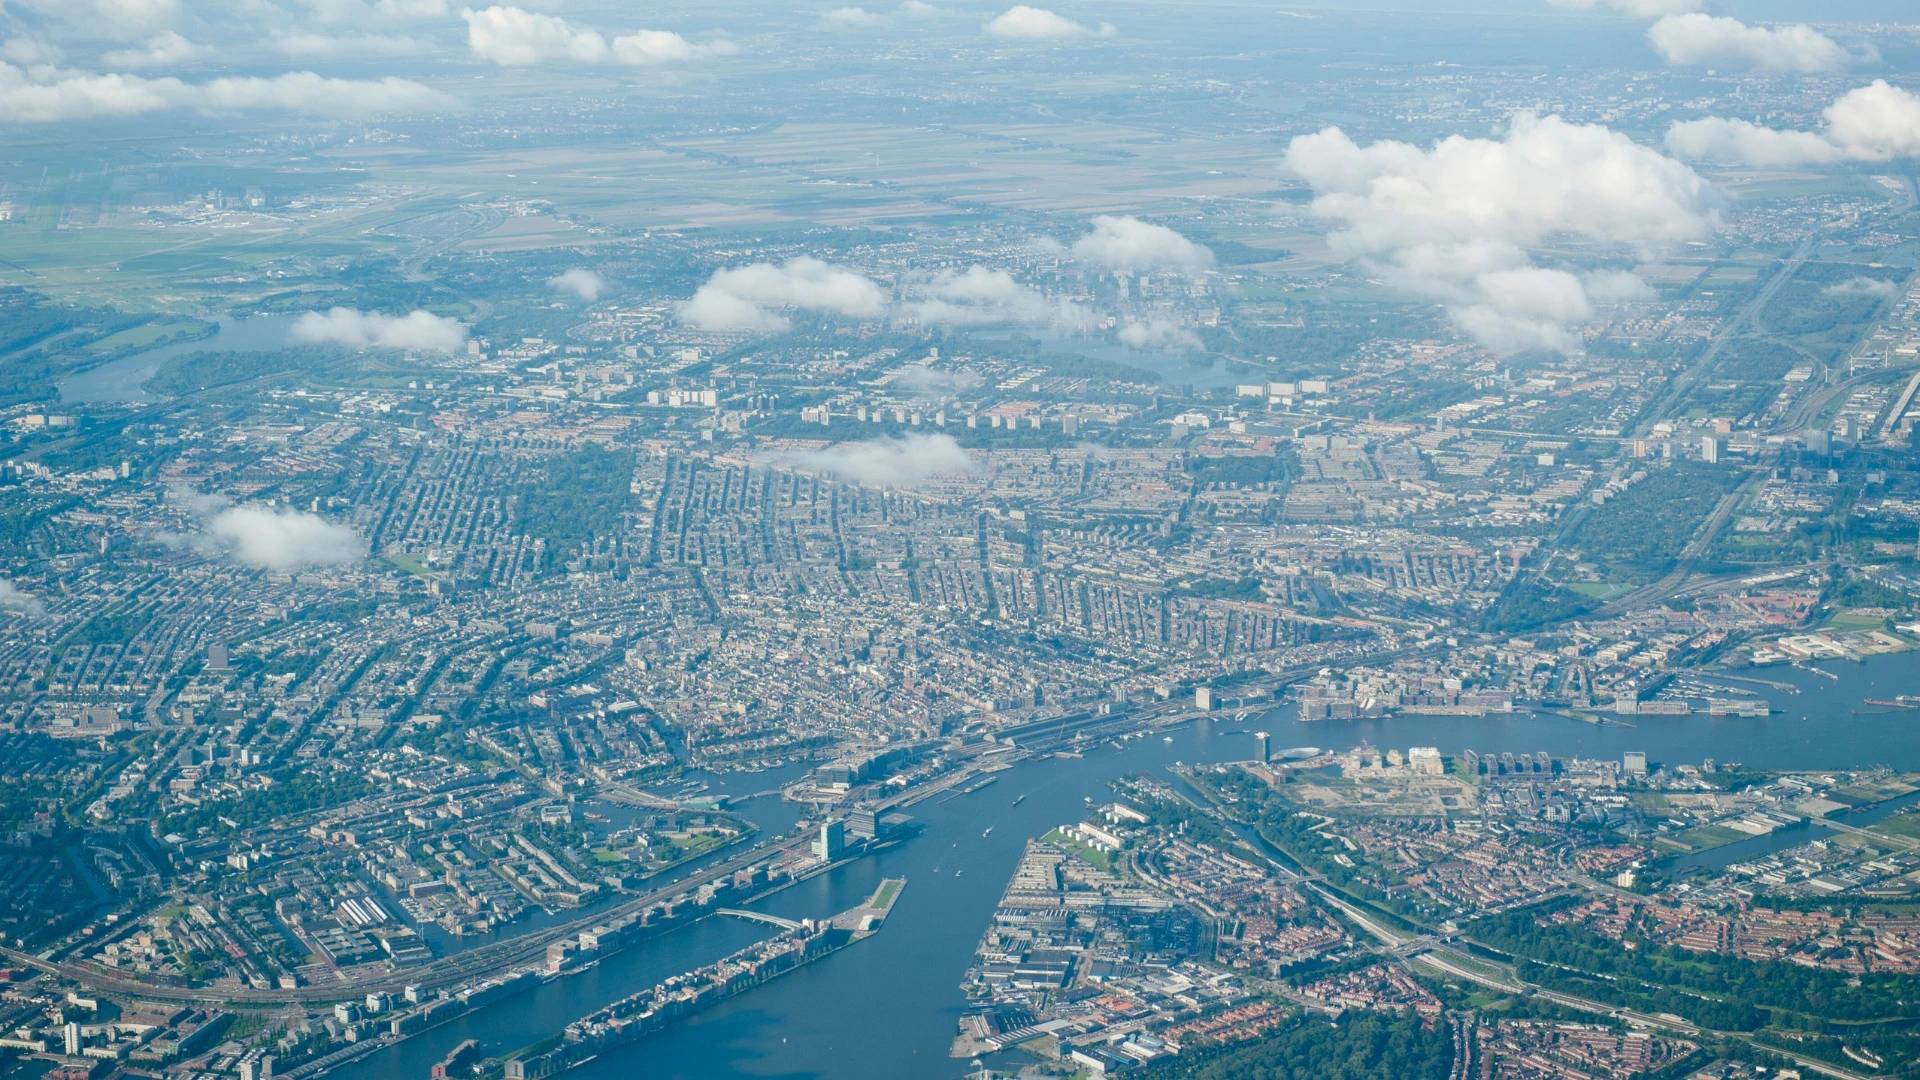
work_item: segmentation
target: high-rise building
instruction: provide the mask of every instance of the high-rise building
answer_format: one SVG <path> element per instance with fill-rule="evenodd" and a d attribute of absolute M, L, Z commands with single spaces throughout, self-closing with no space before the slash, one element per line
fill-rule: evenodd
<path fill-rule="evenodd" d="M 862 807 L 850 810 L 846 825 L 846 834 L 855 837 L 872 839 L 877 836 L 877 811 L 871 808 Z"/>
<path fill-rule="evenodd" d="M 845 848 L 845 823 L 838 819 L 830 819 L 822 823 L 813 842 L 812 854 L 823 861 L 831 861 L 839 858 Z"/>
<path fill-rule="evenodd" d="M 275 1058 L 261 1049 L 256 1048 L 246 1051 L 238 1064 L 238 1073 L 240 1080 L 269 1080 L 273 1075 Z"/>
<path fill-rule="evenodd" d="M 64 1047 L 65 1054 L 70 1057 L 81 1057 L 83 1046 L 83 1040 L 80 1025 L 76 1022 L 69 1022 L 63 1027 Z"/>
<path fill-rule="evenodd" d="M 1629 776 L 1645 776 L 1648 770 L 1646 753 L 1638 751 L 1630 751 L 1623 754 L 1623 771 Z"/>
<path fill-rule="evenodd" d="M 1701 447 L 1702 460 L 1709 464 L 1716 464 L 1720 461 L 1721 447 L 1721 442 L 1715 435 L 1702 436 Z"/>
<path fill-rule="evenodd" d="M 1255 761 L 1266 762 L 1271 759 L 1270 736 L 1266 731 L 1255 732 L 1256 748 Z"/>

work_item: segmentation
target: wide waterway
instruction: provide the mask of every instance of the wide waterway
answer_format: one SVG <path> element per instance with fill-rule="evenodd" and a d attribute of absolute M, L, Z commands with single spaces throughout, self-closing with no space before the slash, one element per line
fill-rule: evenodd
<path fill-rule="evenodd" d="M 296 317 L 291 315 L 258 315 L 241 320 L 220 316 L 216 333 L 209 338 L 165 345 L 133 354 L 71 376 L 58 384 L 61 401 L 68 404 L 151 401 L 143 386 L 169 358 L 188 354 L 222 352 L 269 352 L 287 345 L 287 333 Z"/>
<path fill-rule="evenodd" d="M 1769 718 L 1640 717 L 1602 727 L 1558 716 L 1402 717 L 1379 721 L 1302 723 L 1279 713 L 1238 722 L 1223 714 L 1162 735 L 1089 749 L 1083 758 L 1030 760 L 1000 774 L 998 782 L 969 796 L 932 798 L 910 809 L 925 832 L 904 844 L 779 893 L 754 906 L 790 918 L 825 916 L 857 904 L 886 876 L 908 877 L 909 885 L 880 934 L 639 1042 L 613 1050 L 567 1075 L 585 1080 L 744 1080 L 748 1078 L 886 1080 L 959 1077 L 968 1064 L 945 1056 L 965 1003 L 958 984 L 1026 840 L 1084 816 L 1087 800 L 1109 800 L 1107 781 L 1133 771 L 1164 771 L 1175 762 L 1232 761 L 1251 757 L 1253 730 L 1269 730 L 1276 750 L 1303 745 L 1339 750 L 1367 741 L 1382 748 L 1434 744 L 1450 755 L 1464 751 L 1547 751 L 1557 757 L 1614 758 L 1641 749 L 1656 763 L 1738 762 L 1756 768 L 1804 769 L 1875 765 L 1920 771 L 1920 711 L 1876 711 L 1862 700 L 1920 693 L 1920 653 L 1825 665 L 1839 680 L 1778 666 L 1745 674 L 1800 688 L 1798 695 L 1744 683 L 1779 710 Z M 461 1039 L 476 1038 L 494 1054 L 531 1043 L 599 1006 L 769 935 L 766 926 L 717 918 L 702 921 L 603 960 L 598 966 L 434 1030 L 332 1074 L 352 1080 L 416 1079 Z M 764 797 L 741 810 L 772 833 L 792 824 L 794 809 Z M 727 777 L 727 789 L 750 792 L 772 786 L 764 778 Z"/>

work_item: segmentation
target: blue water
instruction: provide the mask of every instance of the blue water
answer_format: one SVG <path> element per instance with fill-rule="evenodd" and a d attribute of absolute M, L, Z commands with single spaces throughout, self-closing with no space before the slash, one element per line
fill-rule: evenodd
<path fill-rule="evenodd" d="M 288 331 L 297 315 L 257 315 L 240 321 L 224 316 L 217 318 L 218 330 L 212 337 L 195 341 L 170 344 L 139 352 L 72 376 L 58 384 L 62 403 L 74 404 L 152 401 L 142 386 L 168 359 L 185 354 L 215 352 L 267 352 L 286 346 Z"/>
<path fill-rule="evenodd" d="M 1021 762 L 984 790 L 944 802 L 938 796 L 911 809 L 925 831 L 907 843 L 780 893 L 755 906 L 794 919 L 838 912 L 870 894 L 883 876 L 905 876 L 910 883 L 881 934 L 640 1042 L 609 1052 L 571 1074 L 587 1080 L 745 1080 L 749 1078 L 881 1080 L 960 1077 L 968 1064 L 945 1056 L 965 1003 L 958 984 L 1026 840 L 1083 816 L 1087 799 L 1110 800 L 1109 780 L 1135 771 L 1164 771 L 1172 763 L 1240 760 L 1251 755 L 1255 727 L 1271 732 L 1275 748 L 1310 745 L 1339 750 L 1366 740 L 1377 746 L 1437 745 L 1445 752 L 1547 750 L 1556 756 L 1617 757 L 1641 749 L 1655 762 L 1696 763 L 1707 757 L 1763 768 L 1830 768 L 1871 763 L 1920 770 L 1920 712 L 1855 713 L 1864 698 L 1920 692 L 1920 653 L 1828 665 L 1840 682 L 1792 669 L 1764 669 L 1753 674 L 1803 689 L 1797 696 L 1753 686 L 1784 714 L 1764 719 L 1638 718 L 1638 727 L 1600 727 L 1555 716 L 1405 717 L 1377 721 L 1301 723 L 1279 713 L 1238 723 L 1220 716 L 1160 736 L 1089 750 L 1084 758 Z M 766 933 L 764 926 L 711 919 L 610 958 L 586 975 L 559 981 L 339 1071 L 350 1080 L 421 1077 L 454 1044 L 471 1036 L 496 1054 L 530 1043 L 602 1003 L 649 986 L 663 975 L 700 966 Z M 742 810 L 790 817 L 792 809 L 764 799 Z M 735 790 L 758 790 L 751 778 L 728 778 Z"/>

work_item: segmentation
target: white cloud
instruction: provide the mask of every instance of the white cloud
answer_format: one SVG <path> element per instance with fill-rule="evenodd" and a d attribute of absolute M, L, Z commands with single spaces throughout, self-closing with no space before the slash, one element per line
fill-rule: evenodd
<path fill-rule="evenodd" d="M 124 118 L 175 109 L 190 95 L 191 88 L 175 79 L 146 80 L 139 77 L 114 74 L 94 76 L 76 72 L 38 68 L 27 71 L 0 62 L 0 118 L 22 124 L 100 118 Z"/>
<path fill-rule="evenodd" d="M 464 8 L 461 14 L 468 26 L 469 46 L 474 55 L 503 66 L 531 66 L 563 58 L 588 63 L 606 62 L 612 56 L 606 40 L 594 30 L 574 30 L 564 19 L 514 7 L 497 5 L 478 11 Z"/>
<path fill-rule="evenodd" d="M 445 19 L 450 9 L 445 0 L 298 0 L 298 8 L 313 21 L 324 25 L 363 28 L 375 24 L 391 24 Z M 254 11 L 274 11 L 272 7 L 256 3 L 248 3 Z"/>
<path fill-rule="evenodd" d="M 0 578 L 0 610 L 7 613 L 37 617 L 43 616 L 46 610 L 43 602 L 36 596 L 20 589 L 10 580 Z"/>
<path fill-rule="evenodd" d="M 167 111 L 191 109 L 206 112 L 234 112 L 267 109 L 341 118 L 375 113 L 436 111 L 455 107 L 454 100 L 421 84 L 391 77 L 375 81 L 324 78 L 309 71 L 271 77 L 223 78 L 193 85 L 171 77 L 152 79 L 122 74 L 93 75 L 78 71 L 41 67 L 24 69 L 0 62 L 0 122 L 34 123 L 103 118 L 125 118 Z"/>
<path fill-rule="evenodd" d="M 31 37 L 13 37 L 0 44 L 0 60 L 25 67 L 56 64 L 64 54 L 56 45 Z"/>
<path fill-rule="evenodd" d="M 1856 89 L 1843 96 L 1825 110 L 1828 139 L 1842 148 L 1846 156 L 1857 160 L 1882 161 L 1900 157 L 1920 157 L 1920 96 L 1881 80 L 1876 80 L 1867 86 Z"/>
<path fill-rule="evenodd" d="M 448 5 L 445 0 L 379 0 L 375 5 L 375 10 L 386 17 L 397 19 L 419 20 L 445 17 L 448 12 Z"/>
<path fill-rule="evenodd" d="M 1628 271 L 1590 272 L 1582 276 L 1582 283 L 1588 297 L 1593 303 L 1603 305 L 1650 302 L 1658 299 L 1659 293 L 1642 279 Z"/>
<path fill-rule="evenodd" d="M 1717 221 L 1713 187 L 1691 169 L 1602 126 L 1573 124 L 1521 114 L 1501 139 L 1449 137 L 1427 149 L 1389 140 L 1361 148 L 1336 127 L 1292 140 L 1285 164 L 1314 187 L 1313 214 L 1337 226 L 1329 241 L 1343 254 L 1386 259 L 1382 271 L 1395 286 L 1443 301 L 1458 326 L 1492 349 L 1571 346 L 1564 324 L 1590 318 L 1593 304 L 1641 295 L 1613 275 L 1582 280 L 1569 272 L 1534 267 L 1527 252 L 1559 233 L 1648 251 L 1705 235 Z"/>
<path fill-rule="evenodd" d="M 859 484 L 876 486 L 911 487 L 938 475 L 976 472 L 975 463 L 953 437 L 945 434 L 909 434 L 903 438 L 837 445 L 817 451 L 787 454 L 775 459 L 782 464 L 835 476 Z"/>
<path fill-rule="evenodd" d="M 1639 277 L 1624 271 L 1591 272 L 1577 275 L 1569 271 L 1537 267 L 1525 261 L 1525 253 L 1515 253 L 1516 264 L 1506 269 L 1482 270 L 1467 280 L 1449 280 L 1428 266 L 1417 272 L 1401 271 L 1409 288 L 1442 299 L 1454 324 L 1485 347 L 1499 354 L 1529 349 L 1571 350 L 1579 340 L 1568 326 L 1593 320 L 1596 306 L 1651 301 L 1658 294 Z"/>
<path fill-rule="evenodd" d="M 698 290 L 692 298 L 677 305 L 677 312 L 683 323 L 696 328 L 714 331 L 736 331 L 762 333 L 782 332 L 791 328 L 790 320 L 750 299 L 724 289 L 707 285 Z"/>
<path fill-rule="evenodd" d="M 915 394 L 937 396 L 971 389 L 982 385 L 985 381 L 978 373 L 966 370 L 958 371 L 940 370 L 918 365 L 911 365 L 902 369 L 890 385 Z"/>
<path fill-rule="evenodd" d="M 1777 167 L 1829 163 L 1840 160 L 1845 154 L 1842 149 L 1818 133 L 1774 130 L 1745 120 L 1707 117 L 1698 120 L 1677 122 L 1669 128 L 1665 140 L 1669 151 L 1679 157 L 1692 160 L 1740 163 L 1760 167 Z"/>
<path fill-rule="evenodd" d="M 1490 305 L 1477 304 L 1449 308 L 1449 315 L 1457 327 L 1488 350 L 1502 355 L 1532 349 L 1568 352 L 1577 346 L 1577 339 L 1566 327 L 1553 320 L 1505 313 Z"/>
<path fill-rule="evenodd" d="M 1665 136 L 1669 150 L 1680 157 L 1774 167 L 1854 161 L 1876 162 L 1920 156 L 1920 97 L 1881 79 L 1843 95 L 1824 110 L 1825 124 L 1821 132 L 1770 129 L 1744 120 L 1713 117 L 1675 123 Z"/>
<path fill-rule="evenodd" d="M 1175 350 L 1194 351 L 1200 349 L 1202 343 L 1192 331 L 1168 320 L 1155 318 L 1142 321 L 1130 321 L 1119 330 L 1118 337 L 1121 342 L 1135 349 L 1168 351 Z"/>
<path fill-rule="evenodd" d="M 1712 186 L 1693 170 L 1600 125 L 1582 125 L 1520 113 L 1502 139 L 1450 136 L 1425 150 L 1407 143 L 1383 141 L 1361 148 L 1336 127 L 1292 139 L 1284 163 L 1315 187 L 1314 214 L 1346 227 L 1333 237 L 1342 248 L 1355 253 L 1401 250 L 1420 244 L 1460 244 L 1480 240 L 1528 247 L 1563 231 L 1595 241 L 1652 245 L 1699 238 L 1715 223 Z"/>
<path fill-rule="evenodd" d="M 597 299 L 607 286 L 607 282 L 599 273 L 583 268 L 572 268 L 547 281 L 549 288 L 559 291 L 572 293 L 584 301 L 591 302 Z"/>
<path fill-rule="evenodd" d="M 1848 295 L 1886 297 L 1894 295 L 1898 290 L 1897 285 L 1892 281 L 1859 276 L 1826 287 L 1821 291 L 1827 295 Z"/>
<path fill-rule="evenodd" d="M 1749 26 L 1732 18 L 1690 13 L 1664 16 L 1648 30 L 1648 39 L 1668 63 L 1679 65 L 1736 65 L 1771 71 L 1810 73 L 1833 71 L 1845 67 L 1852 59 L 1839 44 L 1805 24 L 1793 24 L 1773 29 Z"/>
<path fill-rule="evenodd" d="M 93 0 L 92 6 L 101 18 L 117 25 L 130 28 L 147 29 L 167 25 L 177 18 L 181 10 L 180 0 Z"/>
<path fill-rule="evenodd" d="M 119 40 L 133 40 L 175 24 L 183 10 L 180 0 L 11 0 L 13 6 L 34 11 L 54 18 L 86 35 Z M 0 14 L 8 6 L 5 0 L 0 0 Z"/>
<path fill-rule="evenodd" d="M 1528 266 L 1509 270 L 1493 271 L 1478 275 L 1474 281 L 1493 309 L 1507 316 L 1542 320 L 1557 324 L 1587 320 L 1593 316 L 1592 306 L 1580 278 L 1567 271 Z"/>
<path fill-rule="evenodd" d="M 353 529 L 310 513 L 279 511 L 254 505 L 242 505 L 225 510 L 209 521 L 206 532 L 243 562 L 256 567 L 282 571 L 307 566 L 343 564 L 359 560 L 367 553 L 366 541 Z"/>
<path fill-rule="evenodd" d="M 1053 303 L 1037 290 L 1016 281 L 1008 272 L 975 265 L 962 272 L 947 270 L 914 287 L 918 298 L 903 305 L 902 313 L 928 323 L 952 325 L 977 325 L 1007 323 L 1083 326 L 1092 321 L 1082 309 L 1066 303 Z"/>
<path fill-rule="evenodd" d="M 312 72 L 293 72 L 269 78 L 247 77 L 215 79 L 198 87 L 197 107 L 207 111 L 241 111 L 255 109 L 272 109 L 326 116 L 359 116 L 388 112 L 429 113 L 458 107 L 455 99 L 416 82 L 390 77 L 374 80 L 353 80 L 322 77 Z"/>
<path fill-rule="evenodd" d="M 143 48 L 111 51 L 102 56 L 102 62 L 107 65 L 121 67 L 159 67 L 176 65 L 211 55 L 215 50 L 194 44 L 178 33 L 169 30 L 150 38 Z"/>
<path fill-rule="evenodd" d="M 990 35 L 1005 39 L 1028 40 L 1061 40 L 1089 37 L 1114 37 L 1117 32 L 1112 23 L 1101 23 L 1098 28 L 1093 28 L 1056 14 L 1049 10 L 1023 5 L 1018 5 L 1010 8 L 984 25 L 983 29 Z"/>
<path fill-rule="evenodd" d="M 738 47 L 726 41 L 696 44 L 676 33 L 654 30 L 641 30 L 614 38 L 611 43 L 596 30 L 575 28 L 561 18 L 508 6 L 496 5 L 483 10 L 463 9 L 461 13 L 468 26 L 469 47 L 474 55 L 503 66 L 530 66 L 561 60 L 592 64 L 616 62 L 630 66 L 647 66 L 695 61 L 736 52 Z"/>
<path fill-rule="evenodd" d="M 859 318 L 876 318 L 885 312 L 887 298 L 877 284 L 857 272 L 803 256 L 778 266 L 765 262 L 716 271 L 691 299 L 678 306 L 681 321 L 703 329 L 722 330 L 776 331 L 786 329 L 790 324 L 776 309 L 817 311 Z"/>
<path fill-rule="evenodd" d="M 884 14 L 869 12 L 858 6 L 836 8 L 821 15 L 819 22 L 822 28 L 840 30 L 860 30 L 877 28 L 887 25 L 889 20 Z"/>
<path fill-rule="evenodd" d="M 468 329 L 456 320 L 437 316 L 421 309 L 399 317 L 335 306 L 326 313 L 309 312 L 301 316 L 289 331 L 289 341 L 307 343 L 333 343 L 355 348 L 379 347 L 453 353 L 465 345 Z"/>
<path fill-rule="evenodd" d="M 927 3 L 922 0 L 905 0 L 896 8 L 896 13 L 904 17 L 913 18 L 938 18 L 949 17 L 956 14 L 955 10 Z"/>
<path fill-rule="evenodd" d="M 321 116 L 349 117 L 391 112 L 422 113 L 458 108 L 455 99 L 416 82 L 390 77 L 377 80 L 352 80 L 322 77 L 312 72 L 294 72 L 268 78 L 256 77 L 222 78 L 184 87 L 180 103 L 203 112 L 236 112 L 267 109 Z M 157 80 L 152 86 L 173 81 Z"/>
<path fill-rule="evenodd" d="M 1656 18 L 1667 15 L 1701 11 L 1704 6 L 1704 0 L 1547 0 L 1551 6 L 1577 10 L 1590 10 L 1596 8 L 1609 8 L 1637 18 Z"/>
<path fill-rule="evenodd" d="M 640 30 L 630 34 L 615 38 L 612 43 L 613 54 L 621 63 L 631 66 L 649 66 L 661 64 L 691 62 L 738 53 L 738 47 L 730 41 L 718 40 L 702 43 L 693 43 L 677 33 L 653 30 Z"/>
<path fill-rule="evenodd" d="M 1103 216 L 1094 218 L 1094 230 L 1074 243 L 1070 251 L 1075 259 L 1115 269 L 1143 270 L 1166 269 L 1193 271 L 1212 266 L 1215 260 L 1211 251 L 1167 227 L 1142 221 L 1130 216 Z"/>

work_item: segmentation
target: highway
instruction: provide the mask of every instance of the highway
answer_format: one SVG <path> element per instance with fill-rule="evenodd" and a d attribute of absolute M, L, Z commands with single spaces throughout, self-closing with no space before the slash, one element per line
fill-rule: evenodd
<path fill-rule="evenodd" d="M 1649 432 L 1655 423 L 1665 418 L 1685 397 L 1687 392 L 1710 372 L 1726 343 L 1747 323 L 1757 319 L 1758 314 L 1779 290 L 1810 257 L 1819 239 L 1810 236 L 1795 252 L 1751 301 L 1721 327 L 1699 359 L 1688 369 L 1673 380 L 1661 395 L 1650 404 L 1637 428 L 1643 434 Z"/>
<path fill-rule="evenodd" d="M 1771 471 L 1762 464 L 1740 487 L 1721 498 L 1712 514 L 1683 551 L 1673 570 L 1660 579 L 1606 605 L 1586 617 L 1607 618 L 1646 608 L 1668 599 L 1684 584 L 1734 512 L 1745 502 L 1755 488 L 1764 483 Z"/>
<path fill-rule="evenodd" d="M 290 1004 L 327 1004 L 373 992 L 395 993 L 410 985 L 433 988 L 478 981 L 542 959 L 547 945 L 628 914 L 636 914 L 651 906 L 784 852 L 793 853 L 806 849 L 809 839 L 802 837 L 776 847 L 756 847 L 683 878 L 626 901 L 561 924 L 478 947 L 413 968 L 348 983 L 317 984 L 289 990 L 218 987 L 166 987 L 119 977 L 78 965 L 52 963 L 11 948 L 0 947 L 0 956 L 11 963 L 67 978 L 98 991 L 151 1001 L 266 1007 Z"/>
<path fill-rule="evenodd" d="M 1646 1013 L 1544 988 L 1517 977 L 1510 965 L 1468 955 L 1451 945 L 1452 937 L 1426 933 L 1407 933 L 1390 928 L 1385 921 L 1335 892 L 1317 876 L 1303 876 L 1276 864 L 1277 873 L 1307 888 L 1384 946 L 1384 954 L 1397 959 L 1405 966 L 1421 965 L 1463 980 L 1511 994 L 1534 996 L 1568 1008 L 1622 1020 L 1639 1027 L 1660 1030 L 1685 1037 L 1711 1036 L 1739 1040 L 1790 1059 L 1802 1067 L 1842 1080 L 1872 1080 L 1868 1077 L 1770 1044 L 1758 1043 L 1747 1033 L 1710 1030 L 1673 1015 Z M 1217 808 L 1188 802 L 1221 822 L 1232 821 Z"/>

